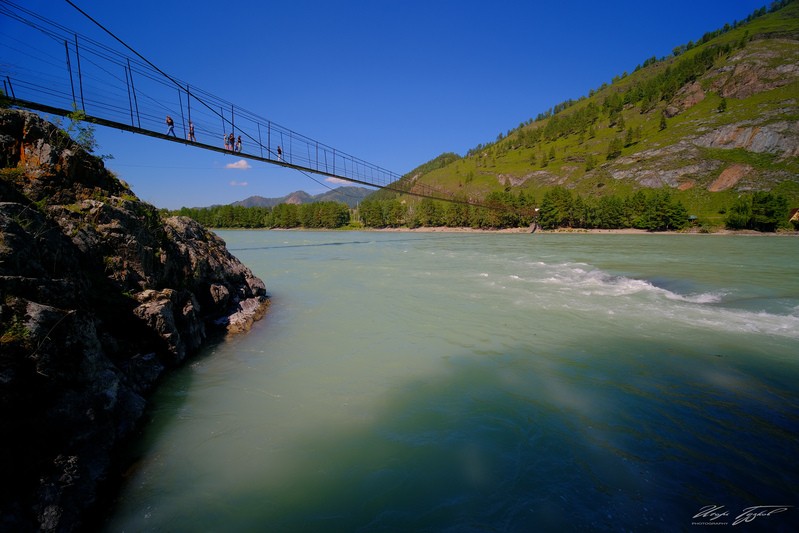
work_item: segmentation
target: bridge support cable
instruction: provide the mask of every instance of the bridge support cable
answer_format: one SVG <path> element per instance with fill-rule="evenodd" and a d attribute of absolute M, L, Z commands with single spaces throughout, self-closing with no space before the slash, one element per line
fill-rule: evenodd
<path fill-rule="evenodd" d="M 79 35 L 75 34 L 75 51 L 77 63 L 77 69 L 79 85 L 79 90 L 81 101 L 81 108 L 85 113 L 85 102 L 83 90 L 82 74 L 81 67 L 80 56 L 78 44 L 78 36 Z"/>
<path fill-rule="evenodd" d="M 192 126 L 193 126 L 192 122 L 191 113 L 191 95 L 188 83 L 186 86 L 187 101 L 187 105 L 189 125 L 189 134 L 187 135 L 187 139 L 192 140 L 191 135 L 193 135 Z"/>
<path fill-rule="evenodd" d="M 126 85 L 127 85 L 130 114 L 131 126 L 135 125 L 134 119 L 133 106 L 133 100 L 131 94 L 131 82 L 129 78 L 129 70 L 127 66 L 125 66 Z"/>
<path fill-rule="evenodd" d="M 183 130 L 183 137 L 188 139 L 186 123 L 185 117 L 183 111 L 183 100 L 181 91 L 179 89 L 178 94 L 178 98 L 180 106 L 181 123 Z"/>
<path fill-rule="evenodd" d="M 136 115 L 137 121 L 139 128 L 141 128 L 141 123 L 138 102 L 136 91 L 133 79 L 133 72 L 128 58 L 128 72 L 130 76 L 130 86 L 132 91 L 134 104 L 135 104 Z"/>
<path fill-rule="evenodd" d="M 68 44 L 65 39 L 64 44 L 66 55 L 66 64 L 69 76 L 71 92 L 72 92 L 72 101 L 74 102 L 76 101 L 72 71 Z"/>

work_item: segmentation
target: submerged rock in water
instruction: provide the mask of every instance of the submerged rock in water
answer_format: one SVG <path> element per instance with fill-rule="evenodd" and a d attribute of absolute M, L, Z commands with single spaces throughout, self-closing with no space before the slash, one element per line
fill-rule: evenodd
<path fill-rule="evenodd" d="M 5 474 L 0 494 L 0 530 L 72 531 L 82 529 L 101 496 L 100 489 L 112 471 L 114 453 L 142 419 L 148 394 L 165 371 L 178 365 L 201 347 L 212 329 L 242 332 L 264 315 L 268 302 L 264 283 L 227 251 L 224 241 L 195 222 L 183 217 L 162 218 L 154 207 L 138 200 L 126 185 L 105 169 L 102 160 L 89 154 L 56 127 L 30 112 L 0 109 L 0 363 L 0 420 L 3 437 L 0 447 L 0 470 Z"/>

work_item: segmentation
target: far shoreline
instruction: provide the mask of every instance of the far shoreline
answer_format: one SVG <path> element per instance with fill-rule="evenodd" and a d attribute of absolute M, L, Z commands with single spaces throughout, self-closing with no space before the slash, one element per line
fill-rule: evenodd
<path fill-rule="evenodd" d="M 534 233 L 527 228 L 511 228 L 495 230 L 487 229 L 439 227 L 425 227 L 423 228 L 370 228 L 357 231 L 396 232 L 427 233 L 480 233 L 523 234 L 605 234 L 628 235 L 715 235 L 738 236 L 799 236 L 799 231 L 760 232 L 752 230 L 730 230 L 724 229 L 703 232 L 698 230 L 670 231 L 650 231 L 632 228 L 614 229 L 599 229 L 563 228 L 552 230 L 537 229 Z"/>
<path fill-rule="evenodd" d="M 278 231 L 297 232 L 301 231 L 312 232 L 345 232 L 354 231 L 388 233 L 462 233 L 485 234 L 585 234 L 644 235 L 704 235 L 741 236 L 768 236 L 791 237 L 799 236 L 799 231 L 787 230 L 772 232 L 760 232 L 753 230 L 733 230 L 723 229 L 704 231 L 697 229 L 674 231 L 650 231 L 632 228 L 614 229 L 599 229 L 563 228 L 552 230 L 537 229 L 534 233 L 527 228 L 484 229 L 465 227 L 442 227 L 427 227 L 409 228 L 405 227 L 389 228 L 355 228 L 349 227 L 332 229 L 326 228 L 236 228 L 212 227 L 208 229 L 231 231 Z"/>

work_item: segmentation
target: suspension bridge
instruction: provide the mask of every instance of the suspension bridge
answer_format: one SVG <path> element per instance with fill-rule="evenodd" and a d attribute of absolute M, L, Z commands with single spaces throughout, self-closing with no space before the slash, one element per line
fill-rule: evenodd
<path fill-rule="evenodd" d="M 231 154 L 253 160 L 359 184 L 437 200 L 487 207 L 478 201 L 465 200 L 353 156 L 280 125 L 166 73 L 69 0 L 64 0 L 82 15 L 88 26 L 99 30 L 100 38 L 87 36 L 9 0 L 0 0 L 3 35 L 0 41 L 0 76 L 5 94 L 11 105 L 59 116 L 68 116 L 79 110 L 87 122 L 212 151 Z M 167 125 L 167 115 L 174 122 Z"/>

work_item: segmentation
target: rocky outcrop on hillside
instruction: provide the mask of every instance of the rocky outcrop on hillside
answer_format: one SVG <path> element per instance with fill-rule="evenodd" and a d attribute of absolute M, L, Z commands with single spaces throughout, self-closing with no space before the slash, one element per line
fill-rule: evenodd
<path fill-rule="evenodd" d="M 799 77 L 799 50 L 794 39 L 771 39 L 754 42 L 731 57 L 725 65 L 707 75 L 706 79 L 711 81 L 711 89 L 726 98 L 742 99 L 766 91 L 787 85 Z"/>
<path fill-rule="evenodd" d="M 0 495 L 0 530 L 74 531 L 84 527 L 93 507 L 102 499 L 100 489 L 112 470 L 115 450 L 133 432 L 143 415 L 147 396 L 160 377 L 197 351 L 215 328 L 243 331 L 264 314 L 268 303 L 264 283 L 227 251 L 224 241 L 188 218 L 174 217 L 163 220 L 154 207 L 138 200 L 126 185 L 105 169 L 102 160 L 90 155 L 55 126 L 28 112 L 0 109 L 0 422 L 1 426 L 0 467 L 4 477 Z"/>
<path fill-rule="evenodd" d="M 634 168 L 625 170 L 615 170 L 610 173 L 614 179 L 635 179 L 642 187 L 655 188 L 665 187 L 677 188 L 690 181 L 694 176 L 712 172 L 717 166 L 716 162 L 704 160 L 706 161 L 699 161 L 695 164 L 687 164 L 674 169 L 661 170 L 661 169 Z"/>
<path fill-rule="evenodd" d="M 724 170 L 707 188 L 711 192 L 717 192 L 729 189 L 736 185 L 741 179 L 750 173 L 753 169 L 751 166 L 743 164 L 733 164 Z"/>
<path fill-rule="evenodd" d="M 680 88 L 663 112 L 669 119 L 705 100 L 707 91 L 711 91 L 724 98 L 744 99 L 757 94 L 791 84 L 799 78 L 799 48 L 794 40 L 786 39 L 770 39 L 751 43 L 745 48 L 737 52 L 720 66 L 703 75 L 701 80 L 692 81 Z"/>
<path fill-rule="evenodd" d="M 799 121 L 781 121 L 760 126 L 739 123 L 721 126 L 716 129 L 693 140 L 694 144 L 704 147 L 731 148 L 740 148 L 757 153 L 772 153 L 781 158 L 795 157 L 799 156 Z"/>
<path fill-rule="evenodd" d="M 496 179 L 504 186 L 518 186 L 523 184 L 529 180 L 535 180 L 540 183 L 544 183 L 552 185 L 561 185 L 566 181 L 565 177 L 550 172 L 538 170 L 526 173 L 522 176 L 518 176 L 513 174 L 497 174 Z"/>
<path fill-rule="evenodd" d="M 705 99 L 706 95 L 700 83 L 696 82 L 691 82 L 682 87 L 677 93 L 668 106 L 664 109 L 664 114 L 667 118 L 671 118 L 699 103 Z"/>

